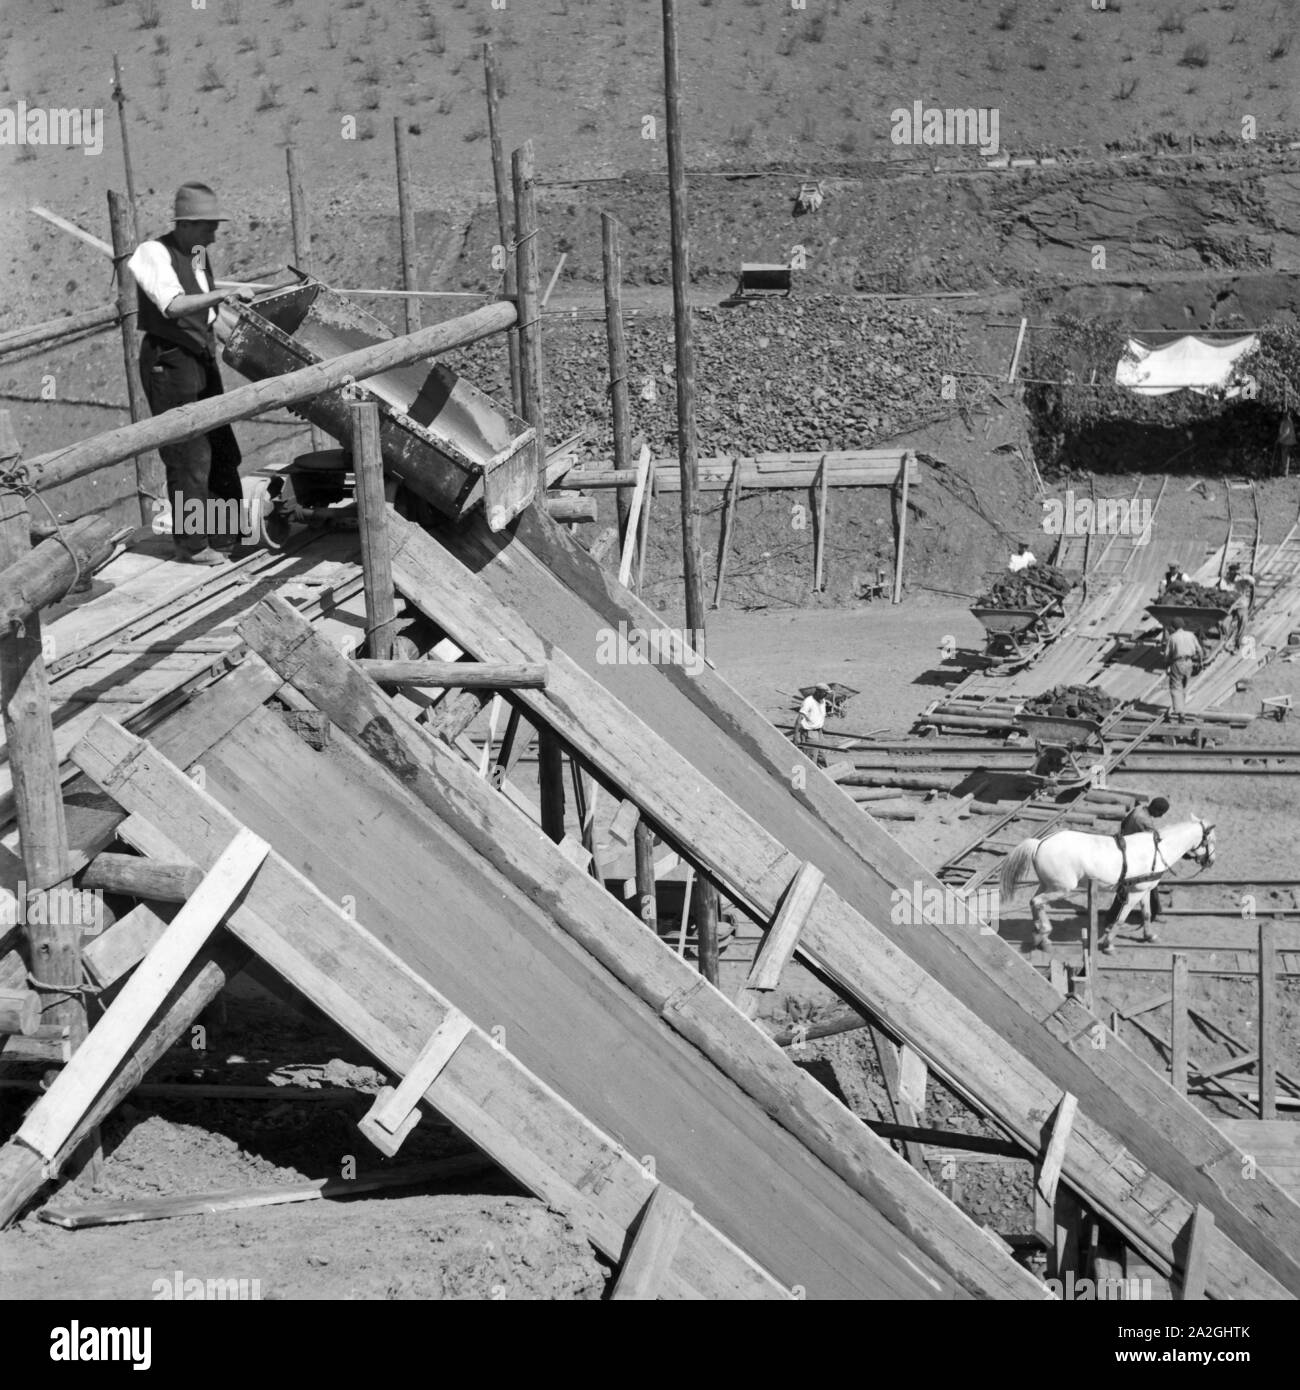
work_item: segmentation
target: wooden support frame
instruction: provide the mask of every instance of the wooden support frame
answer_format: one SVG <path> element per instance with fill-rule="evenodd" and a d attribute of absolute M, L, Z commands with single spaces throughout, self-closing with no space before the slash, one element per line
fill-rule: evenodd
<path fill-rule="evenodd" d="M 905 452 L 900 464 L 899 477 L 899 516 L 897 534 L 895 571 L 892 602 L 896 605 L 901 602 L 906 538 L 911 452 Z"/>
<path fill-rule="evenodd" d="M 821 592 L 825 586 L 825 555 L 828 500 L 829 492 L 827 459 L 823 456 L 818 472 L 814 570 L 814 592 Z"/>
<path fill-rule="evenodd" d="M 1277 1086 L 1279 1031 L 1279 1015 L 1276 980 L 1277 970 L 1276 952 L 1277 921 L 1269 917 L 1260 917 L 1258 921 L 1259 942 L 1258 951 L 1258 1107 L 1260 1120 L 1275 1120 L 1277 1116 Z"/>
<path fill-rule="evenodd" d="M 1198 1205 L 1189 1221 L 1187 1251 L 1184 1264 L 1180 1295 L 1183 1302 L 1206 1299 L 1206 1285 L 1208 1254 L 1215 1223 L 1213 1213 L 1202 1205 Z"/>
<path fill-rule="evenodd" d="M 386 660 L 395 657 L 398 624 L 391 565 L 391 553 L 387 540 L 387 511 L 383 462 L 380 445 L 380 423 L 378 405 L 372 398 L 349 402 L 358 526 L 360 537 L 366 623 L 365 652 L 371 659 Z"/>
<path fill-rule="evenodd" d="M 736 510 L 741 494 L 740 478 L 741 470 L 741 461 L 738 456 L 732 460 L 732 471 L 725 495 L 722 528 L 719 549 L 718 567 L 712 603 L 714 609 L 720 609 Z"/>
<path fill-rule="evenodd" d="M 1050 1133 L 1036 1181 L 1037 1188 L 1046 1203 L 1052 1205 L 1056 1202 L 1057 1187 L 1062 1173 L 1078 1107 L 1077 1097 L 1067 1092 L 1062 1098 L 1055 1112 Z"/>
<path fill-rule="evenodd" d="M 547 669 L 543 663 L 527 663 L 507 664 L 361 658 L 355 663 L 369 676 L 380 683 L 449 689 L 499 690 L 521 688 L 544 689 L 547 682 Z"/>
<path fill-rule="evenodd" d="M 626 587 L 630 583 L 632 568 L 640 526 L 642 508 L 646 505 L 650 457 L 649 445 L 643 443 L 637 466 L 637 479 L 629 509 L 628 525 L 625 533 L 618 575 L 619 583 Z"/>
<path fill-rule="evenodd" d="M 16 1141 L 42 1157 L 53 1176 L 53 1165 L 97 1094 L 103 1090 L 149 1022 L 195 960 L 214 929 L 247 886 L 269 852 L 269 845 L 246 830 L 240 830 L 213 864 L 200 887 L 142 961 L 88 1037 L 87 1042 L 49 1087 L 40 1104 L 29 1114 L 17 1132 Z"/>

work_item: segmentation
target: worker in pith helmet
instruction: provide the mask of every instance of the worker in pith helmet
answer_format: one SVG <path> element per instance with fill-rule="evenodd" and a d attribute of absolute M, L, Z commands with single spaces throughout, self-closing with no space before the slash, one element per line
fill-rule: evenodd
<path fill-rule="evenodd" d="M 1137 805 L 1126 814 L 1121 823 L 1119 834 L 1125 837 L 1142 833 L 1159 834 L 1156 822 L 1169 811 L 1169 803 L 1165 797 L 1157 796 L 1151 800 L 1147 807 Z M 1161 919 L 1162 906 L 1158 886 L 1150 892 L 1148 922 L 1153 923 Z M 1146 941 L 1155 941 L 1157 936 L 1147 927 L 1142 938 Z"/>
<path fill-rule="evenodd" d="M 831 694 L 829 686 L 819 682 L 804 700 L 796 717 L 796 744 L 809 751 L 808 755 L 820 764 L 821 758 L 819 750 L 822 744 L 824 727 Z"/>
<path fill-rule="evenodd" d="M 136 281 L 141 344 L 140 369 L 145 395 L 153 415 L 222 394 L 215 333 L 218 305 L 253 297 L 244 289 L 217 289 L 208 253 L 220 223 L 228 220 L 210 186 L 192 181 L 177 189 L 173 206 L 173 227 L 168 233 L 141 242 L 127 263 Z M 220 516 L 241 515 L 240 450 L 231 426 L 225 424 L 187 441 L 159 447 L 166 472 L 167 504 L 171 510 L 175 558 L 189 563 L 221 565 L 238 538 L 238 529 L 220 523 Z M 208 504 L 214 499 L 237 505 L 215 509 Z"/>

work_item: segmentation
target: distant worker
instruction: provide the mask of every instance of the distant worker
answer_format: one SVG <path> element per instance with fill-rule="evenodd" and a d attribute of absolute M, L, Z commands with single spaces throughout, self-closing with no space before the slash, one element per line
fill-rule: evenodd
<path fill-rule="evenodd" d="M 1186 723 L 1185 706 L 1187 689 L 1191 678 L 1204 658 L 1204 651 L 1196 635 L 1187 629 L 1182 617 L 1174 617 L 1165 638 L 1164 655 L 1170 692 L 1171 712 L 1180 725 Z"/>
<path fill-rule="evenodd" d="M 1224 621 L 1223 629 L 1224 643 L 1232 653 L 1240 653 L 1248 619 L 1250 615 L 1253 585 L 1239 578 L 1237 582 L 1235 598 Z"/>
<path fill-rule="evenodd" d="M 1008 569 L 1014 573 L 1020 572 L 1036 564 L 1036 558 L 1030 549 L 1028 544 L 1022 542 L 1019 546 L 1017 553 L 1012 555 L 1008 564 Z"/>
<path fill-rule="evenodd" d="M 1275 446 L 1280 470 L 1283 476 L 1289 476 L 1291 456 L 1298 440 L 1293 419 L 1289 413 L 1284 413 L 1280 422 Z"/>
<path fill-rule="evenodd" d="M 1145 808 L 1137 804 L 1123 819 L 1119 833 L 1123 837 L 1143 833 L 1159 834 L 1155 822 L 1169 811 L 1169 803 L 1165 798 L 1157 796 Z M 1151 891 L 1149 902 L 1150 912 L 1148 921 L 1153 923 L 1161 918 L 1161 902 L 1158 886 Z M 1150 941 L 1155 939 L 1154 934 L 1147 931 L 1143 939 Z"/>
<path fill-rule="evenodd" d="M 213 243 L 219 222 L 230 220 L 219 211 L 217 197 L 208 185 L 193 182 L 182 185 L 175 194 L 172 230 L 158 238 L 142 241 L 127 262 L 137 284 L 139 326 L 143 334 L 139 362 L 144 391 L 153 415 L 223 394 L 214 332 L 218 305 L 253 297 L 246 289 L 216 289 L 207 249 Z M 209 534 L 216 521 L 210 499 L 243 502 L 239 468 L 242 456 L 232 428 L 227 423 L 187 441 L 159 447 L 166 473 L 166 501 L 171 510 L 175 559 L 189 563 L 220 566 L 228 558 L 220 552 L 233 546 L 239 534 L 228 526 Z"/>
<path fill-rule="evenodd" d="M 1171 563 L 1167 568 L 1159 586 L 1158 597 L 1162 595 L 1174 585 L 1190 582 L 1190 578 L 1177 563 Z"/>
<path fill-rule="evenodd" d="M 796 742 L 799 747 L 814 750 L 809 754 L 815 761 L 820 758 L 816 750 L 822 745 L 822 736 L 831 694 L 829 687 L 824 684 L 818 684 L 802 703 L 796 721 Z"/>

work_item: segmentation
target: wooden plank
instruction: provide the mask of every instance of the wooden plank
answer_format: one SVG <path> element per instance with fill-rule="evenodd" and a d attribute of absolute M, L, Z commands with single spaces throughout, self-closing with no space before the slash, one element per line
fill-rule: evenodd
<path fill-rule="evenodd" d="M 1189 1057 L 1188 976 L 1189 961 L 1185 954 L 1175 954 L 1171 960 L 1171 1085 L 1181 1094 L 1187 1093 Z"/>
<path fill-rule="evenodd" d="M 731 476 L 728 483 L 725 496 L 721 538 L 720 539 L 718 567 L 712 604 L 715 609 L 720 608 L 736 511 L 740 494 L 740 479 L 741 467 L 740 458 L 732 460 Z"/>
<path fill-rule="evenodd" d="M 645 1167 L 530 1073 L 517 1058 L 475 1026 L 423 1098 L 515 1178 L 572 1219 L 597 1248 L 612 1259 L 621 1259 L 631 1226 L 645 1202 Z M 273 851 L 242 904 L 230 914 L 227 928 L 381 1062 L 403 1076 L 453 1006 Z M 165 821 L 177 842 L 201 867 L 212 862 L 218 842 L 241 830 L 238 823 L 182 774 L 122 731 L 105 721 L 84 742 L 78 753 L 130 811 Z M 695 1212 L 671 1274 L 669 1296 L 789 1298 L 789 1292 Z M 347 961 L 346 979 L 341 977 L 339 961 Z"/>
<path fill-rule="evenodd" d="M 468 1154 L 395 1169 L 382 1169 L 353 1178 L 306 1179 L 290 1183 L 153 1198 L 138 1198 L 74 1205 L 48 1204 L 39 1211 L 39 1220 L 66 1229 L 75 1230 L 312 1201 L 349 1198 L 366 1192 L 453 1182 L 491 1169 L 491 1161 L 480 1154 Z"/>
<path fill-rule="evenodd" d="M 1051 1132 L 1037 1180 L 1038 1189 L 1049 1206 L 1055 1202 L 1056 1191 L 1063 1167 L 1077 1111 L 1077 1098 L 1067 1093 L 1061 1100 L 1054 1114 Z"/>
<path fill-rule="evenodd" d="M 1182 1278 L 1181 1297 L 1183 1301 L 1202 1300 L 1206 1298 L 1206 1277 L 1210 1237 L 1214 1227 L 1213 1213 L 1203 1206 L 1198 1204 L 1189 1224 L 1188 1246 Z"/>
<path fill-rule="evenodd" d="M 924 1059 L 913 1049 L 903 1043 L 898 1050 L 898 1085 L 900 1097 L 906 1101 L 913 1114 L 922 1118 L 926 1111 L 926 1098 L 928 1069 Z"/>
<path fill-rule="evenodd" d="M 814 590 L 819 593 L 824 587 L 825 538 L 827 517 L 828 495 L 828 471 L 826 461 L 823 457 L 818 473 L 817 524 L 815 543 L 815 563 Z"/>
<path fill-rule="evenodd" d="M 1258 925 L 1259 936 L 1258 957 L 1258 1051 L 1259 1119 L 1266 1121 L 1277 1119 L 1277 1067 L 1279 1036 L 1279 1014 L 1277 996 L 1276 924 L 1272 918 L 1260 917 Z"/>
<path fill-rule="evenodd" d="M 648 485 L 650 462 L 650 452 L 648 444 L 643 444 L 636 468 L 637 478 L 629 511 L 628 525 L 624 538 L 618 573 L 619 583 L 626 587 L 630 582 L 632 565 L 635 554 L 641 511 L 646 504 L 646 493 Z"/>
<path fill-rule="evenodd" d="M 445 540 L 476 567 L 471 579 L 458 561 L 424 553 L 424 544 L 403 525 L 395 565 L 398 583 L 483 657 L 509 659 L 568 658 L 566 699 L 531 706 L 539 719 L 562 719 L 571 692 L 584 718 L 565 734 L 600 771 L 637 798 L 649 815 L 703 860 L 730 896 L 768 916 L 798 863 L 752 816 L 761 813 L 798 844 L 821 844 L 836 860 L 840 890 L 880 906 L 869 923 L 836 893 L 823 893 L 814 937 L 805 929 L 806 956 L 852 998 L 893 1023 L 948 1080 L 1018 1127 L 1021 1140 L 1037 1148 L 1041 1117 L 1057 1104 L 1063 1087 L 1050 1084 L 1044 1065 L 1089 1088 L 1090 1102 L 1109 1124 L 1119 1123 L 1163 1170 L 1177 1170 L 1179 1183 L 1232 1195 L 1243 1211 L 1273 1209 L 1260 1182 L 1238 1185 L 1208 1139 L 1214 1130 L 1185 1104 L 1170 1121 L 1167 1086 L 1158 1102 L 1150 1070 L 1117 1043 L 1103 1050 L 1066 1048 L 1060 1035 L 1072 1020 L 1036 1002 L 1031 1026 L 1018 996 L 1051 987 L 1008 957 L 1003 944 L 934 914 L 934 930 L 900 929 L 886 941 L 893 885 L 932 878 L 882 832 L 870 837 L 859 812 L 826 782 L 802 793 L 841 843 L 794 814 L 787 777 L 789 745 L 704 666 L 701 670 L 600 667 L 600 683 L 561 650 L 566 634 L 584 630 L 593 603 L 652 628 L 655 616 L 632 596 L 612 591 L 588 557 L 562 544 L 547 526 L 524 519 L 515 536 L 523 545 L 486 548 L 471 530 Z M 1072 1147 L 1066 1177 L 1123 1228 L 1142 1227 L 1141 1237 L 1170 1255 L 1181 1224 L 1172 1218 L 1179 1192 L 1168 1211 L 1136 1212 L 1115 1166 L 1116 1145 L 1103 1126 L 1089 1129 L 1089 1149 Z M 1235 1221 L 1233 1233 L 1300 1287 L 1300 1269 L 1278 1239 L 1274 1214 L 1267 1223 Z M 1213 1179 L 1190 1168 L 1185 1151 L 1154 1140 L 1147 1126 L 1166 1119 L 1185 1140 L 1198 1124 L 1204 1165 L 1217 1164 Z M 1233 1288 L 1259 1279 L 1258 1263 L 1225 1238 L 1216 1276 Z M 500 599 L 517 585 L 531 617 L 548 625 L 546 642 Z M 628 710 L 643 709 L 657 721 L 671 710 L 672 745 Z M 745 809 L 718 793 L 703 770 L 745 790 Z M 962 979 L 960 996 L 943 989 L 942 978 Z M 676 690 L 698 691 L 698 702 L 666 697 Z M 1141 1087 L 1151 1092 L 1138 1106 L 1133 1093 Z M 1259 1286 L 1277 1291 L 1276 1279 L 1265 1276 Z M 1106 1067 L 1106 1085 L 1088 1074 Z M 1148 1168 L 1132 1159 L 1134 1180 Z M 1126 1101 L 1116 1102 L 1116 1086 L 1125 1086 Z M 743 746 L 728 741 L 743 727 Z M 953 972 L 963 956 L 972 966 Z M 979 1035 L 958 1037 L 968 1025 Z"/>
<path fill-rule="evenodd" d="M 92 1030 L 87 1043 L 58 1076 L 25 1119 L 16 1138 L 51 1164 L 86 1112 L 89 1103 L 100 1092 L 197 955 L 214 928 L 248 884 L 269 851 L 269 846 L 250 832 L 240 831 L 212 866 L 198 891 L 185 905 Z"/>
<path fill-rule="evenodd" d="M 692 1204 L 665 1184 L 659 1182 L 648 1200 L 611 1295 L 611 1301 L 656 1301 L 668 1284 L 670 1271 L 693 1210 Z"/>
<path fill-rule="evenodd" d="M 95 857 L 83 872 L 80 887 L 164 902 L 184 902 L 199 888 L 202 877 L 191 867 L 177 863 L 167 863 L 139 856 L 104 852 Z"/>
<path fill-rule="evenodd" d="M 362 658 L 357 664 L 373 679 L 382 683 L 407 684 L 426 687 L 476 689 L 544 688 L 546 681 L 546 668 L 544 664 L 499 664 L 418 660 L 374 660 Z"/>
<path fill-rule="evenodd" d="M 725 998 L 702 982 L 690 965 L 683 963 L 591 879 L 573 870 L 536 831 L 522 833 L 517 813 L 438 746 L 427 743 L 388 707 L 378 691 L 327 647 L 277 600 L 261 604 L 243 625 L 244 635 L 284 675 L 320 703 L 342 731 L 360 740 L 372 757 L 401 777 L 403 784 L 533 901 L 545 901 L 556 927 L 583 947 L 770 1114 L 791 1137 L 810 1147 L 821 1165 L 854 1188 L 956 1272 L 967 1289 L 999 1287 L 1001 1297 L 1043 1296 L 1022 1271 L 1013 1271 L 990 1256 L 977 1228 L 941 1201 L 925 1178 L 895 1162 L 884 1164 L 861 1122 L 739 1015 Z M 805 1178 L 791 1187 L 791 1202 L 807 1201 L 822 1180 Z M 728 1109 L 727 1123 L 738 1130 L 743 1122 Z M 803 1215 L 800 1230 L 808 1229 L 813 1218 Z M 852 1227 L 856 1220 L 846 1213 L 841 1220 Z M 695 1186 L 687 1194 L 701 1206 Z M 736 1179 L 729 1167 L 728 1192 Z"/>
<path fill-rule="evenodd" d="M 824 882 L 824 877 L 814 865 L 804 864 L 795 876 L 758 950 L 745 986 L 737 996 L 737 1007 L 750 1018 L 756 1017 L 761 994 L 777 989 L 782 974 L 792 958 L 798 939 L 808 915 Z"/>
<path fill-rule="evenodd" d="M 419 1100 L 433 1084 L 474 1027 L 464 1015 L 452 1008 L 439 1025 L 397 1087 L 382 1087 L 369 1113 L 358 1122 L 359 1131 L 388 1157 L 393 1157 L 419 1121 Z"/>
<path fill-rule="evenodd" d="M 892 601 L 896 605 L 901 601 L 907 522 L 907 512 L 910 478 L 909 463 L 912 455 L 906 454 L 901 462 L 899 472 L 900 486 L 899 519 L 897 533 L 895 575 Z"/>
<path fill-rule="evenodd" d="M 609 825 L 608 834 L 610 838 L 625 846 L 629 845 L 633 842 L 636 829 L 640 821 L 639 809 L 634 802 L 623 798 Z"/>
<path fill-rule="evenodd" d="M 83 961 L 94 981 L 101 989 L 105 989 L 137 965 L 164 933 L 172 914 L 161 915 L 144 903 L 137 905 L 97 937 L 87 941 L 83 949 Z"/>

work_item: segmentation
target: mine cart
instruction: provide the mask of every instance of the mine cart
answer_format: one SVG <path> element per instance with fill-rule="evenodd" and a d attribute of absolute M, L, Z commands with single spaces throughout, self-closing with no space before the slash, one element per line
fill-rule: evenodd
<path fill-rule="evenodd" d="M 349 401 L 358 393 L 377 402 L 380 418 L 380 442 L 385 468 L 413 493 L 453 520 L 460 520 L 481 503 L 491 530 L 501 530 L 532 501 L 537 479 L 536 433 L 525 421 L 438 361 L 424 361 L 385 371 L 347 387 L 326 391 L 291 408 L 350 448 L 352 431 Z M 394 337 L 386 326 L 316 280 L 305 277 L 295 286 L 271 291 L 238 308 L 238 321 L 224 349 L 225 361 L 248 378 L 259 380 L 293 371 Z"/>
<path fill-rule="evenodd" d="M 986 635 L 984 657 L 994 667 L 1022 666 L 1031 661 L 1059 628 L 1064 616 L 1060 600 L 1054 598 L 1036 608 L 1008 608 L 974 605 L 970 611 L 983 627 Z"/>
<path fill-rule="evenodd" d="M 1063 787 L 1084 785 L 1090 781 L 1092 775 L 1088 767 L 1082 766 L 1079 759 L 1091 754 L 1104 760 L 1107 751 L 1100 724 L 1092 719 L 1051 716 L 1022 712 L 1015 717 L 1015 726 L 1034 740 L 1037 755 L 1033 773 Z"/>

